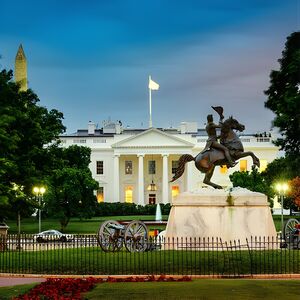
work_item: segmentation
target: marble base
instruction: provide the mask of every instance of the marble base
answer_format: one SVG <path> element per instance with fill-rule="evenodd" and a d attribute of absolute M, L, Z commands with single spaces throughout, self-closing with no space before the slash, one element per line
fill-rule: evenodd
<path fill-rule="evenodd" d="M 204 239 L 219 238 L 224 242 L 228 242 L 239 239 L 241 243 L 246 243 L 246 239 L 250 240 L 253 237 L 265 237 L 276 238 L 276 232 L 267 197 L 263 194 L 251 191 L 241 188 L 234 188 L 230 193 L 232 199 L 228 199 L 229 191 L 205 188 L 179 194 L 173 201 L 166 229 L 165 235 L 165 239 L 198 238 Z"/>

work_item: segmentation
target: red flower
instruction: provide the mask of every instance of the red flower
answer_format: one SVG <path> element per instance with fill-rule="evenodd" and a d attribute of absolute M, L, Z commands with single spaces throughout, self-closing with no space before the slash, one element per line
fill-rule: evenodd
<path fill-rule="evenodd" d="M 107 280 L 95 278 L 91 277 L 82 279 L 80 278 L 49 278 L 44 282 L 36 286 L 32 289 L 26 294 L 18 296 L 13 300 L 39 300 L 43 299 L 54 300 L 78 300 L 82 299 L 80 294 L 91 290 L 98 283 L 108 282 L 112 283 L 121 282 L 138 282 L 161 281 L 191 281 L 191 277 L 186 276 L 176 279 L 162 275 L 157 278 L 153 275 L 149 275 L 144 277 L 133 277 L 133 276 L 122 278 L 108 277 Z"/>

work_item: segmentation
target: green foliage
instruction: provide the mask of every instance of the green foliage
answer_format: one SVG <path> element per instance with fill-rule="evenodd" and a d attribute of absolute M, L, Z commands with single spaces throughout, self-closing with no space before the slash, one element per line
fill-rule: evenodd
<path fill-rule="evenodd" d="M 300 175 L 300 156 L 292 154 L 294 155 L 288 155 L 288 156 L 277 159 L 268 164 L 267 168 L 262 174 L 263 177 L 268 185 L 272 188 L 274 193 L 276 193 L 275 186 L 277 182 L 286 182 Z M 291 197 L 285 196 L 283 201 L 283 205 L 285 209 L 298 210 L 298 208 L 294 201 Z"/>
<path fill-rule="evenodd" d="M 278 60 L 280 64 L 280 68 L 278 71 L 272 70 L 270 76 L 270 87 L 264 93 L 269 97 L 265 103 L 265 106 L 274 112 L 276 116 L 274 120 L 274 126 L 278 127 L 283 135 L 283 138 L 278 140 L 276 144 L 286 151 L 289 156 L 291 154 L 300 155 L 300 104 L 300 41 L 300 31 L 291 34 L 287 39 L 284 50 L 282 53 L 282 58 Z"/>
<path fill-rule="evenodd" d="M 137 205 L 133 203 L 124 203 L 116 202 L 118 203 L 113 203 L 101 202 L 103 203 L 98 203 L 96 212 L 96 216 L 114 216 L 119 215 L 117 216 L 136 215 L 152 215 L 154 216 L 156 212 L 156 205 L 152 205 L 150 204 L 143 206 Z M 160 204 L 162 214 L 164 215 L 168 215 L 170 211 L 171 207 L 170 204 Z"/>
<path fill-rule="evenodd" d="M 290 156 L 280 158 L 275 160 L 268 164 L 267 168 L 262 174 L 265 179 L 269 185 L 271 185 L 279 181 L 286 181 L 296 177 L 299 176 L 300 168 L 300 157 L 292 155 L 288 155 Z"/>
<path fill-rule="evenodd" d="M 19 86 L 12 81 L 13 76 L 12 71 L 1 70 L 0 75 L 0 178 L 0 219 L 3 219 L 10 212 L 26 214 L 30 205 L 28 205 L 32 196 L 32 187 L 35 182 L 39 182 L 44 175 L 50 161 L 47 155 L 48 150 L 44 148 L 44 145 L 54 142 L 65 129 L 62 123 L 63 114 L 54 109 L 49 111 L 45 108 L 37 105 L 39 101 L 38 97 L 31 90 L 23 91 L 19 91 Z M 16 197 L 16 192 L 15 187 L 22 191 L 22 197 Z"/>
<path fill-rule="evenodd" d="M 54 148 L 53 150 L 57 159 L 59 168 L 54 170 L 48 177 L 48 191 L 45 195 L 45 199 L 46 203 L 45 208 L 49 216 L 57 217 L 59 219 L 61 226 L 61 230 L 64 231 L 71 217 L 77 216 L 81 218 L 89 218 L 93 216 L 95 212 L 97 201 L 94 192 L 98 187 L 98 183 L 93 178 L 89 168 L 91 149 L 86 147 L 82 147 L 74 145 L 67 148 Z"/>
<path fill-rule="evenodd" d="M 267 182 L 264 178 L 261 173 L 258 172 L 257 168 L 253 167 L 251 172 L 248 171 L 244 172 L 239 172 L 237 171 L 232 174 L 229 176 L 231 181 L 232 182 L 234 187 L 241 187 L 249 189 L 250 191 L 259 192 L 264 194 L 268 196 L 268 200 L 270 203 L 271 207 L 273 207 L 273 202 L 272 198 L 274 197 L 274 192 L 272 188 Z"/>

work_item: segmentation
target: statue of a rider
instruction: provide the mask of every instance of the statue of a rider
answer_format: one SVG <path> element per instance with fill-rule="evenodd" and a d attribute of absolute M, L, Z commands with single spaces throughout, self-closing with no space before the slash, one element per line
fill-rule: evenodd
<path fill-rule="evenodd" d="M 213 121 L 213 115 L 211 114 L 210 113 L 207 117 L 207 123 L 206 128 L 205 128 L 208 135 L 208 138 L 205 147 L 201 152 L 202 153 L 212 148 L 218 149 L 224 152 L 224 154 L 228 162 L 228 165 L 231 167 L 235 166 L 235 162 L 232 159 L 229 152 L 228 148 L 218 142 L 218 138 L 216 129 L 222 127 L 222 122 L 224 118 L 223 113 L 223 108 L 220 106 L 215 107 L 211 107 L 218 113 L 220 117 L 219 124 L 215 124 Z"/>

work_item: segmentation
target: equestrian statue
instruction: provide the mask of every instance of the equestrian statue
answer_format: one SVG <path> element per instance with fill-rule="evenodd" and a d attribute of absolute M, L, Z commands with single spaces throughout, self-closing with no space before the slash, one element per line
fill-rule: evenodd
<path fill-rule="evenodd" d="M 213 122 L 213 117 L 211 114 L 207 116 L 207 121 L 206 130 L 208 137 L 205 148 L 195 157 L 189 154 L 182 155 L 179 159 L 178 167 L 171 181 L 172 182 L 179 178 L 183 175 L 186 163 L 194 160 L 196 168 L 201 172 L 206 174 L 205 175 L 203 182 L 217 189 L 222 189 L 222 187 L 210 181 L 216 166 L 220 166 L 225 165 L 230 168 L 236 165 L 238 159 L 248 156 L 252 156 L 253 164 L 259 167 L 260 163 L 258 157 L 255 156 L 253 152 L 249 151 L 245 152 L 241 140 L 234 130 L 241 132 L 244 131 L 245 127 L 232 117 L 230 117 L 224 121 L 223 108 L 220 106 L 212 107 L 219 115 L 220 117 L 219 125 Z M 217 129 L 220 129 L 220 136 L 217 135 Z"/>

